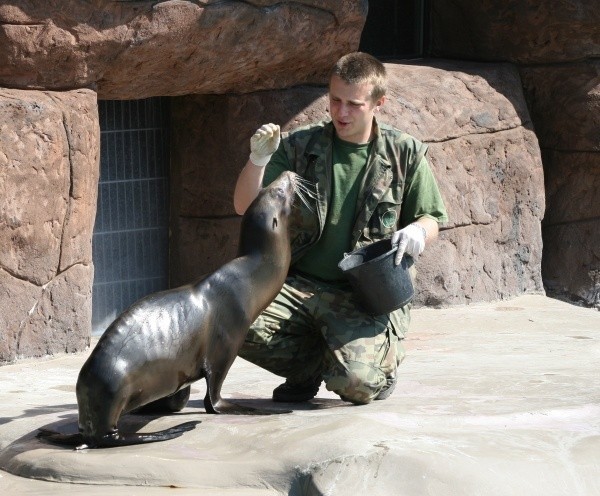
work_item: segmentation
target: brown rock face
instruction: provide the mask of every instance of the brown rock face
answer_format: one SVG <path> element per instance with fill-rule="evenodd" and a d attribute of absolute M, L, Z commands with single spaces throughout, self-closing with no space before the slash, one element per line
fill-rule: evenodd
<path fill-rule="evenodd" d="M 532 67 L 522 67 L 521 73 L 527 98 L 536 127 L 536 131 L 542 148 L 566 152 L 600 152 L 600 60 L 590 60 L 585 62 L 550 66 Z"/>
<path fill-rule="evenodd" d="M 99 136 L 96 96 L 92 91 L 82 90 L 60 93 L 0 89 L 0 220 L 0 303 L 0 360 L 10 360 L 18 356 L 37 356 L 58 351 L 82 349 L 89 340 L 92 277 L 91 235 L 96 207 Z"/>
<path fill-rule="evenodd" d="M 343 54 L 356 49 L 366 17 L 367 1 L 311 0 L 197 1 L 181 0 L 159 1 L 70 0 L 59 3 L 14 0 L 8 5 L 0 5 L 0 86 L 36 89 L 66 89 L 96 86 L 100 99 L 131 99 L 188 94 L 239 93 L 311 83 L 322 83 L 331 65 Z"/>
<path fill-rule="evenodd" d="M 176 96 L 173 101 L 173 139 L 172 284 L 180 284 L 216 267 L 236 254 L 239 219 L 233 214 L 231 197 L 236 176 L 248 157 L 248 138 L 260 124 L 273 120 L 288 129 L 327 117 L 327 97 L 324 85 L 329 67 L 341 54 L 357 49 L 369 2 L 365 0 L 170 0 L 166 1 L 68 0 L 64 2 L 0 1 L 0 283 L 0 361 L 84 347 L 88 343 L 92 284 L 91 243 L 97 192 L 99 140 L 95 92 L 103 99 L 135 99 L 153 96 Z M 421 64 L 387 64 L 391 75 L 389 94 L 380 118 L 430 144 L 430 160 L 448 205 L 451 221 L 419 262 L 419 304 L 447 304 L 489 300 L 542 291 L 540 222 L 545 208 L 540 153 L 516 70 L 511 65 L 431 61 Z M 598 304 L 600 298 L 599 179 L 600 11 L 595 0 L 545 2 L 456 0 L 432 2 L 433 54 L 458 58 L 519 63 L 533 122 L 543 150 L 547 193 L 543 269 L 547 284 Z"/>
<path fill-rule="evenodd" d="M 94 87 L 101 99 L 131 99 L 189 94 L 238 93 L 323 82 L 330 67 L 342 54 L 357 49 L 367 10 L 367 0 L 315 0 L 191 1 L 70 0 L 63 2 L 32 2 L 28 0 L 14 0 L 0 4 L 0 86 L 33 91 L 0 90 L 0 247 L 0 361 L 64 350 L 81 350 L 89 341 L 92 276 L 91 243 L 97 195 L 99 134 L 95 92 L 69 90 Z M 234 252 L 224 249 L 235 243 L 218 243 L 214 236 L 199 246 L 209 262 L 220 261 Z M 232 176 L 220 176 L 213 186 L 214 196 L 201 197 L 198 202 L 218 217 L 221 198 L 217 188 L 231 184 Z M 187 206 L 173 229 L 183 242 L 196 232 L 196 217 L 185 218 Z M 216 126 L 209 119 L 200 133 L 205 141 Z M 223 161 L 216 149 L 207 146 L 208 156 Z"/>
<path fill-rule="evenodd" d="M 217 268 L 226 260 L 233 258 L 237 251 L 240 218 L 234 214 L 232 196 L 236 178 L 249 156 L 249 138 L 260 125 L 267 121 L 281 123 L 286 129 L 322 119 L 328 114 L 324 87 L 300 87 L 289 90 L 259 92 L 246 95 L 212 95 L 175 98 L 172 103 L 173 134 L 172 159 L 172 197 L 171 214 L 172 222 L 170 274 L 173 285 L 180 285 Z"/>
<path fill-rule="evenodd" d="M 544 210 L 543 176 L 539 148 L 531 126 L 518 74 L 513 66 L 427 61 L 432 65 L 387 64 L 390 77 L 387 103 L 382 107 L 381 120 L 404 130 L 430 144 L 429 157 L 449 210 L 450 222 L 436 243 L 419 260 L 419 287 L 417 304 L 447 304 L 503 298 L 522 293 L 543 291 L 540 274 L 542 244 L 540 223 Z M 174 210 L 180 227 L 174 251 L 173 277 L 181 282 L 213 269 L 221 262 L 215 257 L 208 262 L 193 255 L 199 246 L 220 250 L 227 256 L 235 252 L 237 223 L 220 223 L 209 228 L 209 212 L 232 215 L 232 182 L 224 179 L 235 177 L 247 159 L 249 137 L 262 122 L 278 122 L 286 129 L 328 118 L 326 88 L 304 88 L 267 92 L 243 96 L 199 97 L 178 100 L 174 114 L 177 130 L 174 149 L 179 151 L 174 161 L 180 190 L 174 196 L 180 199 Z M 186 260 L 185 271 L 176 270 L 178 260 Z M 211 133 L 200 133 L 209 123 L 214 123 Z M 191 157 L 203 157 L 200 167 Z"/>
<path fill-rule="evenodd" d="M 535 0 L 484 0 L 480 1 L 466 0 L 433 0 L 432 5 L 432 53 L 436 56 L 489 61 L 510 61 L 520 63 L 551 63 L 581 60 L 590 57 L 598 56 L 600 52 L 600 11 L 597 0 L 555 0 L 551 2 L 542 2 Z"/>
<path fill-rule="evenodd" d="M 547 193 L 547 211 L 544 223 L 544 247 L 543 276 L 549 294 L 573 297 L 600 308 L 600 258 L 599 254 L 600 218 L 598 214 L 600 125 L 600 11 L 597 0 L 538 2 L 531 0 L 485 1 L 455 0 L 451 2 L 432 1 L 432 53 L 438 56 L 491 61 L 506 60 L 519 64 L 533 123 L 543 151 Z"/>

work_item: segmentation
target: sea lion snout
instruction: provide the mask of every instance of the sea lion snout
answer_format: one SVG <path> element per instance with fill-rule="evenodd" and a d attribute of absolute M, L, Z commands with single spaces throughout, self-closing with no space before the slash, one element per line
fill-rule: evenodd
<path fill-rule="evenodd" d="M 279 201 L 281 201 L 282 210 L 284 215 L 288 216 L 294 200 L 297 186 L 297 174 L 291 171 L 285 171 L 268 187 L 271 192 L 271 196 L 276 198 Z"/>

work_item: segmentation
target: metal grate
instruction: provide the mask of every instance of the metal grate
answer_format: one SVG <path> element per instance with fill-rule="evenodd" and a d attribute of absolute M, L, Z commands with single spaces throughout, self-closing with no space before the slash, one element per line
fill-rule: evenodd
<path fill-rule="evenodd" d="M 141 297 L 168 287 L 168 238 L 169 234 L 168 217 L 169 194 L 168 173 L 169 167 L 168 118 L 168 98 L 153 98 L 139 101 L 99 101 L 101 137 L 100 172 L 98 206 L 93 237 L 93 258 L 95 269 L 93 293 L 92 330 L 94 334 L 101 334 L 117 315 Z"/>

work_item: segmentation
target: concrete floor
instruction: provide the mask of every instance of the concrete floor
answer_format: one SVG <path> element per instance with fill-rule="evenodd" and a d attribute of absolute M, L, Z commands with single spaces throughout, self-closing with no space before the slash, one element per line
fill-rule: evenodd
<path fill-rule="evenodd" d="M 204 382 L 194 384 L 189 405 L 177 415 L 160 417 L 126 415 L 121 422 L 125 430 L 155 431 L 189 420 L 202 420 L 196 429 L 175 440 L 147 445 L 100 450 L 75 451 L 43 443 L 34 437 L 40 426 L 76 432 L 77 412 L 74 388 L 79 370 L 88 353 L 37 360 L 25 360 L 0 368 L 0 494 L 52 495 L 57 494 L 195 494 L 257 496 L 276 495 L 419 495 L 545 495 L 591 496 L 600 494 L 600 312 L 540 296 L 523 296 L 510 301 L 439 310 L 415 309 L 413 327 L 406 341 L 408 355 L 401 367 L 398 386 L 390 399 L 358 407 L 343 402 L 323 388 L 312 402 L 294 407 L 291 414 L 267 416 L 209 416 L 203 411 Z M 272 408 L 283 408 L 267 400 L 280 379 L 238 358 L 226 381 L 223 395 L 241 403 Z"/>

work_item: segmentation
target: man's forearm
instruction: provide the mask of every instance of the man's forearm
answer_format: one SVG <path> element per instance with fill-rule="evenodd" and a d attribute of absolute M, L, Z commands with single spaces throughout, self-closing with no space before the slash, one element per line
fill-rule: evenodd
<path fill-rule="evenodd" d="M 425 241 L 428 242 L 436 239 L 438 235 L 439 231 L 439 227 L 437 221 L 427 217 L 421 217 L 414 222 L 424 228 L 426 232 L 426 236 Z"/>
<path fill-rule="evenodd" d="M 265 167 L 259 167 L 255 165 L 249 160 L 241 171 L 236 183 L 233 200 L 236 213 L 240 215 L 244 214 L 246 210 L 258 194 L 262 187 L 262 180 L 264 175 Z"/>
<path fill-rule="evenodd" d="M 280 143 L 280 127 L 272 123 L 268 123 L 261 126 L 250 139 L 250 155 L 248 161 L 238 177 L 234 193 L 234 208 L 237 214 L 243 215 L 262 188 L 262 184 L 265 168 L 273 154 L 277 149 Z"/>

